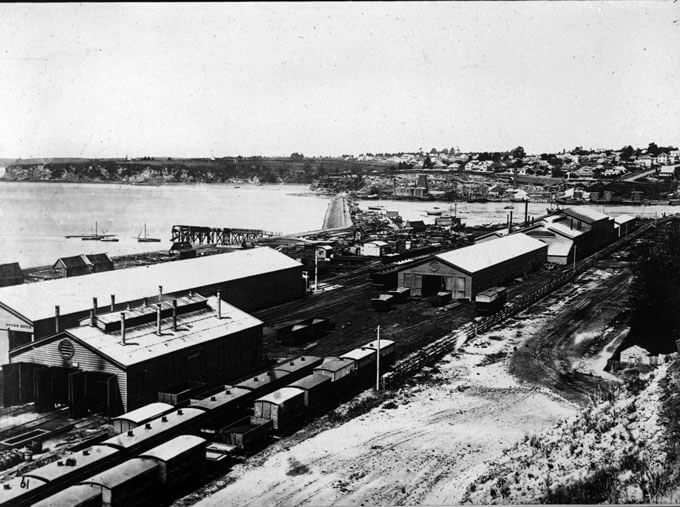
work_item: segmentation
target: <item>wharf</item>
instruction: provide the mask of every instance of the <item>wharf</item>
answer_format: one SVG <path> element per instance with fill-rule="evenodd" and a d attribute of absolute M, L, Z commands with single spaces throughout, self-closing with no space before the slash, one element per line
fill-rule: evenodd
<path fill-rule="evenodd" d="M 352 219 L 350 213 L 350 208 L 348 204 L 348 198 L 346 193 L 340 193 L 333 197 L 329 205 L 324 218 L 323 227 L 324 230 L 346 228 L 352 226 Z"/>

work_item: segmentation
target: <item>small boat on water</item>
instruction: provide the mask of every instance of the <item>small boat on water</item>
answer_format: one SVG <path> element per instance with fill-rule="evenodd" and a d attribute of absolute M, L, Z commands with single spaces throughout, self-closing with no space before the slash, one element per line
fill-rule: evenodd
<path fill-rule="evenodd" d="M 426 211 L 427 215 L 435 216 L 439 216 L 442 214 L 442 210 L 441 209 L 437 207 L 434 207 Z"/>
<path fill-rule="evenodd" d="M 142 232 L 141 230 L 137 238 L 137 241 L 142 243 L 149 242 L 160 242 L 161 240 L 160 238 L 156 238 L 148 237 L 147 232 L 146 225 L 145 223 Z"/>
<path fill-rule="evenodd" d="M 119 239 L 115 237 L 111 236 L 106 236 L 108 237 L 104 237 L 99 241 L 106 242 L 119 242 Z"/>
<path fill-rule="evenodd" d="M 514 209 L 514 206 L 510 205 L 508 205 L 503 208 L 505 209 Z"/>
<path fill-rule="evenodd" d="M 98 222 L 95 222 L 95 234 L 93 235 L 84 235 L 80 236 L 82 241 L 101 241 L 105 239 L 106 238 L 110 238 L 116 235 L 111 234 L 104 234 L 106 233 L 99 234 L 98 229 Z M 71 236 L 74 237 L 78 237 L 76 236 Z"/>

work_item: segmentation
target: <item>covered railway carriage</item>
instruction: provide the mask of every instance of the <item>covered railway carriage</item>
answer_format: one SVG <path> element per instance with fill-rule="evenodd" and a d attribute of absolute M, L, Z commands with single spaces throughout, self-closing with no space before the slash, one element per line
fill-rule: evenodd
<path fill-rule="evenodd" d="M 102 507 L 102 496 L 101 489 L 88 484 L 79 484 L 68 488 L 39 502 L 34 504 L 34 507 L 60 507 L 64 506 L 73 507 Z"/>
<path fill-rule="evenodd" d="M 116 463 L 119 458 L 119 451 L 111 446 L 98 444 L 68 455 L 61 459 L 31 471 L 4 484 L 0 490 L 0 505 L 29 505 L 50 495 L 93 474 L 106 469 Z"/>
<path fill-rule="evenodd" d="M 202 473 L 206 464 L 206 440 L 193 435 L 181 435 L 165 443 L 140 455 L 140 458 L 148 458 L 156 461 L 158 465 L 158 481 L 166 492 L 170 492 L 180 486 L 183 482 L 191 479 Z"/>
<path fill-rule="evenodd" d="M 394 362 L 395 358 L 395 342 L 391 340 L 384 339 L 380 339 L 379 341 L 381 370 L 389 366 Z M 378 339 L 368 343 L 361 347 L 363 349 L 369 349 L 374 351 L 374 352 L 378 350 Z"/>
<path fill-rule="evenodd" d="M 289 387 L 301 390 L 304 394 L 304 401 L 305 405 L 309 410 L 313 410 L 328 401 L 332 392 L 332 381 L 329 376 L 318 374 L 311 374 L 289 385 Z"/>
<path fill-rule="evenodd" d="M 355 377 L 358 385 L 357 387 L 365 385 L 375 374 L 376 362 L 376 351 L 371 349 L 358 348 L 345 353 L 340 358 L 354 361 L 356 368 Z"/>
<path fill-rule="evenodd" d="M 85 480 L 81 484 L 88 485 L 101 491 L 102 499 L 102 505 L 108 507 L 126 507 L 148 505 L 155 497 L 158 491 L 158 463 L 155 459 L 143 458 L 134 458 Z"/>
<path fill-rule="evenodd" d="M 145 423 L 161 416 L 174 410 L 174 406 L 167 403 L 154 402 L 117 417 L 112 420 L 113 429 L 116 434 L 119 434 L 135 428 Z"/>
<path fill-rule="evenodd" d="M 305 413 L 305 394 L 302 390 L 291 387 L 284 387 L 256 400 L 254 404 L 254 408 L 253 423 L 260 423 L 271 419 L 274 431 L 284 431 L 292 427 L 301 420 Z"/>
<path fill-rule="evenodd" d="M 176 410 L 144 424 L 144 425 L 103 441 L 102 444 L 110 446 L 121 451 L 125 457 L 134 456 L 170 439 L 182 433 L 191 433 L 197 430 L 200 424 L 206 418 L 206 411 L 198 408 L 183 408 Z"/>

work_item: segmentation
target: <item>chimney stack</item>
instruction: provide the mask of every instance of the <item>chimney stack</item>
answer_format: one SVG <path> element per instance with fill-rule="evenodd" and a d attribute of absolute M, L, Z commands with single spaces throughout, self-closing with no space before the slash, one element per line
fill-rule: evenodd
<path fill-rule="evenodd" d="M 513 212 L 514 211 L 510 210 L 509 219 L 508 232 L 509 234 L 512 232 L 513 220 Z"/>
<path fill-rule="evenodd" d="M 163 292 L 163 286 L 161 285 L 158 286 L 159 291 L 158 300 L 159 304 L 162 300 Z"/>
<path fill-rule="evenodd" d="M 55 305 L 55 331 L 56 333 L 60 332 L 60 307 L 57 305 Z"/>
<path fill-rule="evenodd" d="M 177 300 L 173 298 L 172 303 L 172 319 L 173 331 L 176 332 L 177 330 Z"/>
<path fill-rule="evenodd" d="M 113 294 L 110 295 L 111 301 L 110 311 L 114 311 L 115 305 L 115 295 Z"/>
<path fill-rule="evenodd" d="M 91 309 L 90 312 L 90 325 L 91 327 L 95 327 L 96 325 L 96 314 L 94 309 Z"/>
<path fill-rule="evenodd" d="M 156 315 L 157 335 L 160 336 L 161 334 L 161 305 L 157 303 L 156 308 Z"/>
<path fill-rule="evenodd" d="M 92 309 L 95 315 L 96 316 L 98 308 L 98 304 L 97 299 L 98 298 L 94 297 L 92 299 Z"/>
<path fill-rule="evenodd" d="M 148 302 L 148 298 L 146 297 L 144 297 L 143 301 L 144 307 L 148 307 L 149 306 Z"/>
<path fill-rule="evenodd" d="M 121 312 L 120 315 L 121 339 L 122 343 L 124 346 L 126 343 L 126 335 L 125 316 L 125 312 Z"/>
<path fill-rule="evenodd" d="M 217 291 L 217 318 L 220 319 L 222 318 L 221 311 L 221 291 Z"/>

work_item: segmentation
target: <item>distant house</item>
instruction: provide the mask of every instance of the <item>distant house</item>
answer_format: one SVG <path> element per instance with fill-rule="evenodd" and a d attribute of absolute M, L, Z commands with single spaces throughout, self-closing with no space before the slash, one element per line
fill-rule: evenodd
<path fill-rule="evenodd" d="M 113 262 L 107 254 L 101 253 L 103 254 L 88 254 L 85 256 L 92 266 L 91 271 L 93 273 L 106 271 L 110 271 L 114 269 Z"/>
<path fill-rule="evenodd" d="M 659 169 L 659 173 L 658 176 L 664 178 L 673 178 L 675 174 L 676 167 L 672 165 L 664 165 Z"/>
<path fill-rule="evenodd" d="M 8 286 L 13 285 L 22 284 L 24 281 L 23 273 L 18 262 L 13 263 L 0 264 L 0 287 Z"/>
<path fill-rule="evenodd" d="M 113 270 L 113 263 L 107 254 L 83 254 L 76 256 L 59 258 L 52 267 L 63 277 L 67 277 L 78 276 L 96 272 L 100 272 Z"/>

